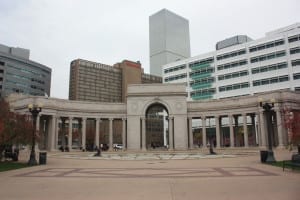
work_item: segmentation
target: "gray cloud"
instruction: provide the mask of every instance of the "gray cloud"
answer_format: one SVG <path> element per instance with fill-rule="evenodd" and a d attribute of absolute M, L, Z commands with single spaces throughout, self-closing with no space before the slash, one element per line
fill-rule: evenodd
<path fill-rule="evenodd" d="M 111 65 L 124 59 L 140 60 L 147 73 L 149 69 L 148 17 L 162 8 L 166 8 L 188 19 L 190 23 L 191 51 L 193 56 L 214 50 L 214 45 L 218 41 L 237 34 L 246 34 L 254 39 L 262 38 L 266 32 L 300 21 L 300 14 L 298 10 L 300 6 L 300 2 L 296 0 L 267 0 L 263 1 L 259 0 L 212 0 L 208 1 L 190 0 L 185 1 L 179 0 L 155 0 L 149 1 L 127 0 L 111 0 L 107 1 L 101 0 L 0 0 L 0 43 L 11 46 L 27 48 L 31 50 L 31 59 L 53 68 L 52 79 L 51 97 L 68 98 L 69 64 L 73 59 L 82 58 Z"/>

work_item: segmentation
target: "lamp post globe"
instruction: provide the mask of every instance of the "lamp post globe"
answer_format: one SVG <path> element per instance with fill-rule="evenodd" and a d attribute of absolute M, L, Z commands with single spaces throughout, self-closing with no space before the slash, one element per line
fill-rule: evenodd
<path fill-rule="evenodd" d="M 41 105 L 37 105 L 29 104 L 28 107 L 28 109 L 32 116 L 33 121 L 33 125 L 32 140 L 32 145 L 30 154 L 30 158 L 28 162 L 28 165 L 34 166 L 32 165 L 37 165 L 37 163 L 35 151 L 36 129 L 36 123 L 38 114 L 42 111 L 42 107 Z"/>

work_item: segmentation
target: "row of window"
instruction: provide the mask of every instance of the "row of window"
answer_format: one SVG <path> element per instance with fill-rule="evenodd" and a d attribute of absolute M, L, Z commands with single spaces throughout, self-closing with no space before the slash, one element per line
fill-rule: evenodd
<path fill-rule="evenodd" d="M 243 88 L 248 88 L 249 86 L 249 82 L 245 82 L 241 83 L 229 85 L 219 87 L 219 92 L 229 91 Z"/>
<path fill-rule="evenodd" d="M 284 82 L 289 80 L 289 76 L 287 75 L 283 75 L 285 76 L 274 77 L 265 79 L 257 80 L 253 81 L 253 86 L 255 86 L 266 85 L 280 82 Z"/>
<path fill-rule="evenodd" d="M 190 68 L 194 66 L 205 64 L 209 64 L 214 62 L 214 57 L 211 57 L 203 59 L 190 63 L 189 66 Z"/>
<path fill-rule="evenodd" d="M 291 35 L 288 39 L 289 43 L 295 42 L 300 40 L 300 34 L 292 36 Z"/>
<path fill-rule="evenodd" d="M 29 86 L 33 89 L 38 89 L 36 90 L 44 91 L 44 89 L 35 85 L 34 85 Z"/>
<path fill-rule="evenodd" d="M 214 77 L 207 77 L 205 78 L 204 78 L 190 82 L 190 86 L 196 85 L 197 84 L 201 84 L 212 83 L 216 80 L 215 79 Z"/>
<path fill-rule="evenodd" d="M 35 75 L 36 76 L 45 78 L 47 76 L 39 72 L 32 70 L 18 67 L 8 64 L 6 65 L 9 67 L 15 69 L 24 73 L 31 74 Z"/>
<path fill-rule="evenodd" d="M 214 88 L 207 88 L 209 89 L 204 89 L 191 92 L 191 97 L 200 96 L 208 95 L 212 95 L 216 93 L 216 89 Z"/>
<path fill-rule="evenodd" d="M 165 82 L 167 82 L 175 80 L 182 79 L 187 77 L 188 76 L 184 73 L 185 74 L 182 74 L 171 76 L 165 78 Z"/>
<path fill-rule="evenodd" d="M 220 70 L 221 70 L 237 67 L 242 66 L 247 64 L 247 60 L 245 59 L 243 60 L 241 60 L 230 63 L 222 64 L 224 65 L 218 65 L 217 69 Z"/>
<path fill-rule="evenodd" d="M 6 83 L 8 83 L 21 87 L 30 89 L 30 87 L 28 85 L 17 82 L 11 80 L 7 80 Z"/>
<path fill-rule="evenodd" d="M 295 54 L 300 53 L 300 47 L 297 47 L 290 49 L 290 54 Z"/>
<path fill-rule="evenodd" d="M 180 70 L 187 68 L 186 67 L 185 63 L 184 65 L 177 66 L 170 68 L 164 70 L 164 73 L 168 73 Z"/>
<path fill-rule="evenodd" d="M 250 58 L 250 62 L 253 63 L 262 61 L 271 59 L 281 57 L 286 55 L 286 52 L 284 51 L 279 51 L 275 52 L 267 54 L 262 55 L 255 57 Z"/>
<path fill-rule="evenodd" d="M 243 70 L 245 71 L 242 71 L 231 73 L 218 76 L 218 80 L 224 80 L 234 78 L 245 76 L 247 76 L 249 74 L 248 70 Z"/>
<path fill-rule="evenodd" d="M 249 49 L 250 52 L 260 51 L 261 50 L 274 47 L 281 45 L 285 44 L 284 43 L 284 40 L 282 39 L 278 40 L 277 40 L 266 43 L 251 47 Z"/>
<path fill-rule="evenodd" d="M 197 71 L 190 72 L 189 76 L 190 75 L 191 76 L 195 76 L 205 73 L 213 73 L 214 72 L 214 68 L 210 67 L 206 67 L 206 68 L 201 69 Z"/>
<path fill-rule="evenodd" d="M 263 66 L 255 68 L 252 69 L 252 74 L 261 73 L 269 71 L 278 70 L 278 69 L 287 68 L 287 63 L 285 62 L 281 62 L 283 63 L 279 63 L 271 65 Z"/>
<path fill-rule="evenodd" d="M 246 49 L 243 49 L 236 51 L 228 53 L 227 53 L 220 55 L 217 56 L 217 60 L 220 60 L 229 58 L 241 55 L 246 54 Z"/>
<path fill-rule="evenodd" d="M 22 80 L 30 81 L 35 82 L 42 84 L 45 84 L 45 82 L 38 79 L 32 78 L 27 77 L 15 74 L 13 74 L 9 72 L 7 74 L 8 76 Z"/>

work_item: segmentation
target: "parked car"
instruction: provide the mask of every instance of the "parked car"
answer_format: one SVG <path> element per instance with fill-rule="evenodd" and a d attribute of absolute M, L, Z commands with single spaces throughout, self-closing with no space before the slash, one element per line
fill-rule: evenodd
<path fill-rule="evenodd" d="M 123 149 L 123 145 L 121 144 L 114 144 L 113 147 L 115 150 L 118 150 L 121 149 L 119 150 Z"/>

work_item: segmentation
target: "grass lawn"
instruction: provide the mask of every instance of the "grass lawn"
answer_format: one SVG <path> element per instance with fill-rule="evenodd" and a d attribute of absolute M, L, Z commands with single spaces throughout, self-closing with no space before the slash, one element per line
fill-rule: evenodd
<path fill-rule="evenodd" d="M 282 169 L 283 165 L 283 161 L 277 161 L 273 163 L 271 163 L 269 164 L 277 167 L 281 167 Z M 300 170 L 300 167 L 294 166 L 294 170 Z M 285 166 L 285 168 L 290 169 L 292 169 L 292 167 L 288 165 L 289 166 Z M 292 161 L 288 161 L 288 163 L 290 162 Z"/>
<path fill-rule="evenodd" d="M 0 162 L 0 172 L 11 170 L 22 168 L 29 167 L 27 163 L 12 162 L 8 162 L 6 161 L 4 162 Z"/>

